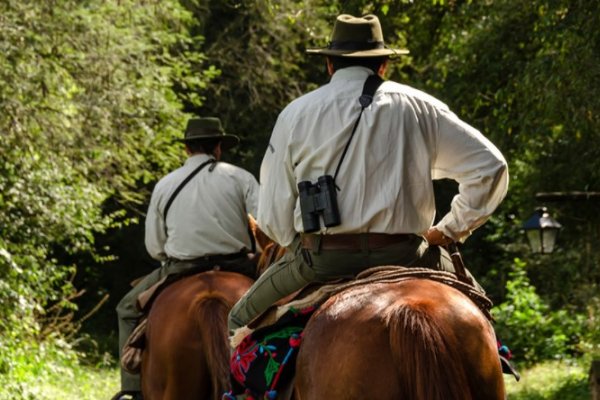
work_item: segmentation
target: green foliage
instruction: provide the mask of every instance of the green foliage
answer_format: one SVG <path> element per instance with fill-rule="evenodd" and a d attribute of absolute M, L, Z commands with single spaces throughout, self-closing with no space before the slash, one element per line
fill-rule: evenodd
<path fill-rule="evenodd" d="M 493 309 L 493 314 L 497 321 L 496 327 L 499 338 L 510 346 L 517 361 L 523 361 L 529 363 L 545 359 L 559 358 L 575 350 L 575 344 L 578 343 L 585 316 L 576 314 L 566 309 L 554 311 L 539 297 L 534 287 L 530 284 L 525 267 L 525 263 L 518 259 L 514 260 L 514 269 L 509 275 L 509 279 L 506 285 L 507 289 L 506 301 Z"/>
<path fill-rule="evenodd" d="M 75 270 L 73 262 L 87 254 L 100 261 L 109 254 L 95 242 L 96 234 L 130 223 L 124 208 L 134 209 L 148 194 L 139 188 L 179 163 L 182 153 L 171 141 L 180 134 L 185 117 L 181 102 L 200 105 L 202 100 L 198 92 L 219 71 L 205 67 L 202 53 L 192 51 L 201 39 L 190 35 L 191 15 L 175 1 L 161 1 L 150 6 L 143 1 L 73 1 L 49 2 L 8 0 L 0 3 L 0 175 L 0 372 L 19 382 L 21 365 L 36 370 L 36 352 L 49 348 L 69 354 L 69 346 L 59 346 L 63 336 L 74 333 L 72 300 L 79 295 L 71 283 Z M 174 84 L 196 91 L 195 95 L 174 92 Z M 104 207 L 109 198 L 121 205 L 108 212 Z"/>
<path fill-rule="evenodd" d="M 241 2 L 228 1 L 212 2 L 194 2 L 188 5 L 198 20 L 198 25 L 194 31 L 206 38 L 201 49 L 222 73 L 206 89 L 207 101 L 200 107 L 187 105 L 188 109 L 202 115 L 215 115 L 221 118 L 227 130 L 242 136 L 242 145 L 225 156 L 257 173 L 260 162 L 277 115 L 289 101 L 315 86 L 315 80 L 325 81 L 323 60 L 309 58 L 303 53 L 311 38 L 322 38 L 328 35 L 328 21 L 323 21 L 323 15 L 328 13 L 329 7 L 316 0 L 289 0 L 279 1 L 252 0 Z"/>
<path fill-rule="evenodd" d="M 60 339 L 54 340 L 48 340 L 38 343 L 21 338 L 13 346 L 7 347 L 2 346 L 2 351 L 0 358 L 4 363 L 0 377 L 0 400 L 31 400 L 40 398 L 39 389 L 35 386 L 41 382 L 52 379 L 68 373 L 78 366 L 76 354 L 66 342 Z"/>
<path fill-rule="evenodd" d="M 82 356 L 76 353 L 62 340 L 39 344 L 30 343 L 25 347 L 18 348 L 18 353 L 13 355 L 14 367 L 9 374 L 0 374 L 0 400 L 49 400 L 82 399 L 94 400 L 99 399 L 109 399 L 119 388 L 119 375 L 114 368 L 103 364 L 99 364 L 92 367 L 82 365 L 76 357 Z"/>

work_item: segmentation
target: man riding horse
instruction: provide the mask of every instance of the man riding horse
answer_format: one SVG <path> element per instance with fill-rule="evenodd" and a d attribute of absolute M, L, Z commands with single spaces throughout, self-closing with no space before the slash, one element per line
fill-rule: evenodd
<path fill-rule="evenodd" d="M 166 277 L 192 270 L 209 269 L 218 264 L 222 270 L 238 272 L 254 278 L 255 266 L 248 254 L 254 245 L 248 229 L 248 214 L 256 215 L 258 196 L 258 183 L 252 174 L 236 166 L 219 161 L 223 152 L 239 142 L 239 137 L 225 133 L 218 118 L 189 119 L 183 140 L 188 157 L 184 165 L 161 179 L 154 188 L 146 218 L 145 242 L 148 253 L 155 259 L 161 262 L 161 266 L 143 278 L 121 301 L 117 307 L 119 323 L 119 346 L 120 352 L 142 315 L 136 304 L 138 295 Z M 121 391 L 114 396 L 114 400 L 141 399 L 140 376 L 121 370 Z"/>
<path fill-rule="evenodd" d="M 379 265 L 396 265 L 421 267 L 454 272 L 453 262 L 441 245 L 464 241 L 472 231 L 484 223 L 506 195 L 508 183 L 507 163 L 499 150 L 477 130 L 457 117 L 444 103 L 417 89 L 391 81 L 381 81 L 391 57 L 407 54 L 408 50 L 395 50 L 385 46 L 379 20 L 373 14 L 358 18 L 350 15 L 340 15 L 335 22 L 331 41 L 326 48 L 308 50 L 309 54 L 324 55 L 330 83 L 293 101 L 279 115 L 261 166 L 258 226 L 269 236 L 289 251 L 268 269 L 230 311 L 229 326 L 232 330 L 245 325 L 275 302 L 314 281 L 326 281 L 354 276 L 367 268 Z M 446 178 L 458 181 L 460 191 L 453 199 L 450 212 L 434 226 L 435 208 L 432 180 Z M 476 288 L 484 291 L 471 276 Z"/>

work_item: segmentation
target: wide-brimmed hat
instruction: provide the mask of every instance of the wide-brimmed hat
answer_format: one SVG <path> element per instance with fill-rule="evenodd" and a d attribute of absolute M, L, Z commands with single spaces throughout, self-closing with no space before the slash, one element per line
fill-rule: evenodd
<path fill-rule="evenodd" d="M 235 135 L 225 133 L 222 127 L 220 119 L 215 117 L 205 117 L 201 118 L 193 118 L 188 121 L 185 133 L 184 138 L 178 140 L 183 142 L 204 140 L 221 139 L 221 147 L 224 149 L 230 148 L 239 143 L 239 138 Z"/>
<path fill-rule="evenodd" d="M 350 57 L 377 57 L 407 54 L 410 52 L 406 49 L 392 49 L 385 46 L 380 22 L 377 16 L 373 15 L 366 15 L 362 17 L 356 17 L 346 14 L 342 14 L 337 17 L 333 29 L 331 40 L 328 46 L 324 48 L 310 49 L 306 49 L 307 53 L 333 56 Z"/>

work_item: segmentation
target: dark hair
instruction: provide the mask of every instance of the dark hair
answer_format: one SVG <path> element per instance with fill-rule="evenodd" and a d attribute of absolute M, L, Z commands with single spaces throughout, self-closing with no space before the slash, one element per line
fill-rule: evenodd
<path fill-rule="evenodd" d="M 388 56 L 374 57 L 348 57 L 332 56 L 328 56 L 332 64 L 335 71 L 345 68 L 353 66 L 362 66 L 370 69 L 377 74 L 380 67 L 389 57 Z"/>
<path fill-rule="evenodd" d="M 191 154 L 200 153 L 212 154 L 217 146 L 221 141 L 221 139 L 199 139 L 193 140 L 185 141 L 185 144 Z"/>

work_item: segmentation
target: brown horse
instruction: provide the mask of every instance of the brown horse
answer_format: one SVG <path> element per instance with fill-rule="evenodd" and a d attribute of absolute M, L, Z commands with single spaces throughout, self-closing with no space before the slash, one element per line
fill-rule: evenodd
<path fill-rule="evenodd" d="M 146 347 L 143 353 L 141 375 L 143 396 L 145 400 L 196 400 L 200 399 L 220 400 L 222 394 L 229 389 L 229 362 L 230 350 L 228 338 L 227 317 L 230 309 L 248 289 L 252 285 L 252 280 L 243 275 L 230 272 L 210 271 L 181 279 L 168 286 L 157 296 L 149 313 L 146 334 Z M 268 237 L 258 230 L 255 220 L 249 216 L 249 224 L 259 249 L 272 245 Z"/>
<path fill-rule="evenodd" d="M 302 343 L 296 364 L 296 377 L 294 395 L 295 400 L 363 400 L 367 399 L 440 400 L 493 400 L 506 399 L 504 383 L 494 331 L 484 314 L 465 294 L 445 284 L 425 279 L 413 279 L 392 283 L 371 283 L 352 287 L 329 298 L 311 318 L 304 331 Z M 282 254 L 273 247 L 272 252 Z"/>
<path fill-rule="evenodd" d="M 348 289 L 332 297 L 314 314 L 306 327 L 300 352 L 297 361 L 296 399 L 306 400 L 327 399 L 355 399 L 460 400 L 492 400 L 505 398 L 504 383 L 494 333 L 486 318 L 473 302 L 459 291 L 444 284 L 422 279 L 415 279 L 396 283 L 373 283 Z"/>
<path fill-rule="evenodd" d="M 181 279 L 168 286 L 157 296 L 149 313 L 146 334 L 146 347 L 143 353 L 141 375 L 143 396 L 145 400 L 163 400 L 208 399 L 219 400 L 228 387 L 229 377 L 229 348 L 227 328 L 227 316 L 230 309 L 252 284 L 252 280 L 240 274 L 220 271 L 209 271 Z"/>

